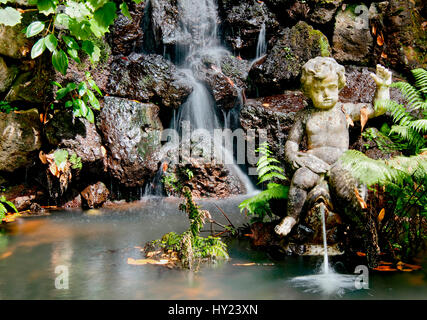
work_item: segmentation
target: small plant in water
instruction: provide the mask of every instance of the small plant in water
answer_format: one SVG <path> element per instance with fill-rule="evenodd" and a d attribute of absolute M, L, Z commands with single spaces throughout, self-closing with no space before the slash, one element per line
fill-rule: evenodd
<path fill-rule="evenodd" d="M 192 269 L 202 261 L 228 260 L 229 256 L 227 250 L 227 245 L 222 241 L 220 237 L 211 236 L 205 237 L 200 236 L 201 230 L 206 221 L 213 222 L 209 211 L 201 209 L 199 205 L 194 202 L 190 188 L 181 184 L 174 173 L 170 173 L 164 177 L 163 182 L 174 189 L 184 198 L 184 202 L 179 205 L 179 209 L 187 214 L 190 224 L 189 229 L 181 234 L 171 232 L 164 235 L 161 239 L 152 241 L 147 244 L 145 248 L 147 257 L 152 257 L 157 254 L 167 255 L 167 257 L 173 259 L 177 257 L 181 263 L 182 267 Z M 189 181 L 193 176 L 192 170 L 186 169 L 185 174 Z M 225 231 L 232 231 L 229 226 Z M 162 250 L 155 250 L 159 248 Z"/>

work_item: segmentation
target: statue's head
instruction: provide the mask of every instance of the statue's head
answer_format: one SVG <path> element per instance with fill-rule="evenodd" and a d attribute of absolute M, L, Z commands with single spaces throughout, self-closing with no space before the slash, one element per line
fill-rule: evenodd
<path fill-rule="evenodd" d="M 312 100 L 314 107 L 321 109 L 330 109 L 337 103 L 339 91 L 345 86 L 346 80 L 344 67 L 336 62 L 333 58 L 327 57 L 317 57 L 310 60 L 303 66 L 301 79 L 302 89 L 306 96 Z"/>

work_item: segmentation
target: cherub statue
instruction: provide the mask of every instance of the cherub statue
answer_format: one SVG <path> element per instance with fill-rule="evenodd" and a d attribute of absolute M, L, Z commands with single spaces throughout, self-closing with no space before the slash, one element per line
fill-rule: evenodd
<path fill-rule="evenodd" d="M 360 120 L 361 112 L 370 118 L 385 114 L 385 109 L 381 108 L 375 109 L 373 105 L 362 103 L 338 103 L 338 93 L 346 85 L 345 69 L 332 58 L 326 57 L 317 57 L 308 61 L 303 67 L 301 81 L 304 94 L 311 99 L 312 105 L 300 112 L 295 123 L 290 132 L 285 147 L 285 159 L 295 171 L 293 175 L 289 192 L 287 215 L 275 228 L 275 232 L 280 235 L 288 235 L 298 220 L 309 191 L 321 182 L 326 180 L 331 184 L 331 176 L 337 179 L 337 174 L 333 175 L 328 174 L 337 166 L 339 157 L 349 148 L 349 123 Z M 377 85 L 374 101 L 389 99 L 389 87 L 392 81 L 391 71 L 377 64 L 376 74 L 370 73 Z M 301 151 L 299 145 L 305 134 L 307 138 L 307 151 Z"/>

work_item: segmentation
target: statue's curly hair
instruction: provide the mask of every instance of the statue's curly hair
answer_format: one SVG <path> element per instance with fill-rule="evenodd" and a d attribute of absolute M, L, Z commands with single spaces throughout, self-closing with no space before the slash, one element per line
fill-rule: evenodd
<path fill-rule="evenodd" d="M 301 78 L 302 90 L 305 95 L 309 96 L 309 88 L 312 86 L 313 78 L 317 80 L 321 80 L 325 78 L 329 75 L 333 73 L 337 74 L 338 78 L 338 87 L 340 91 L 346 84 L 345 69 L 342 65 L 338 64 L 335 59 L 328 57 L 317 57 L 309 60 L 302 68 L 302 74 Z"/>

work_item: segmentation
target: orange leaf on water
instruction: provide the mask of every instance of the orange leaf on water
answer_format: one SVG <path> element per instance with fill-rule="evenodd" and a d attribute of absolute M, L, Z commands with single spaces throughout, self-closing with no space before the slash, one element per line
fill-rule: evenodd
<path fill-rule="evenodd" d="M 392 268 L 389 266 L 383 266 L 381 265 L 375 268 L 373 268 L 373 270 L 380 271 L 397 271 L 397 269 Z"/>
<path fill-rule="evenodd" d="M 356 252 L 356 255 L 360 257 L 364 257 L 367 255 L 365 253 L 361 252 Z"/>

